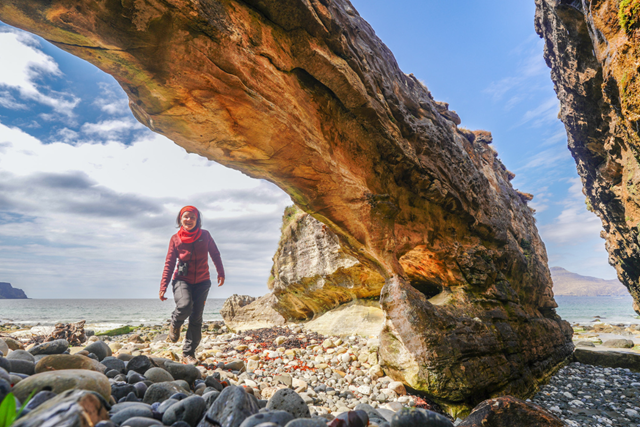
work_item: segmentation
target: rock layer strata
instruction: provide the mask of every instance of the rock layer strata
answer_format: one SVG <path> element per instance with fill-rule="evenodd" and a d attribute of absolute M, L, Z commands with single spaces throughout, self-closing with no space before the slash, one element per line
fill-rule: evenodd
<path fill-rule="evenodd" d="M 561 105 L 560 116 L 567 130 L 569 148 L 576 162 L 578 172 L 581 177 L 587 205 L 602 220 L 603 230 L 600 235 L 605 239 L 610 262 L 616 269 L 619 279 L 629 290 L 634 299 L 634 309 L 640 314 L 640 249 L 638 245 L 640 233 L 640 98 L 640 81 L 637 62 L 640 56 L 640 29 L 638 22 L 640 3 L 636 0 L 573 0 L 536 0 L 536 32 L 545 39 L 545 58 L 551 70 L 551 75 Z"/>
<path fill-rule="evenodd" d="M 459 129 L 460 119 L 445 103 L 436 103 L 427 88 L 413 76 L 402 73 L 390 51 L 346 0 L 272 0 L 222 1 L 153 0 L 104 2 L 59 0 L 31 2 L 10 0 L 0 3 L 0 20 L 37 34 L 114 76 L 128 94 L 132 111 L 143 124 L 189 150 L 255 177 L 268 179 L 290 194 L 296 204 L 333 230 L 346 252 L 385 279 L 380 301 L 386 317 L 381 339 L 381 356 L 393 376 L 445 403 L 468 408 L 486 397 L 505 392 L 521 395 L 531 392 L 537 379 L 545 376 L 572 351 L 571 328 L 556 315 L 545 251 L 526 202 L 531 196 L 516 192 L 508 182 L 513 176 L 495 156 L 488 133 Z M 438 293 L 437 305 L 428 299 Z"/>

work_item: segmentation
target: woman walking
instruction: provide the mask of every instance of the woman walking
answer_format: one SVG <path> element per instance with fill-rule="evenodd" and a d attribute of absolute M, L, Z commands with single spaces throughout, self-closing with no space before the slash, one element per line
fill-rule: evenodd
<path fill-rule="evenodd" d="M 189 317 L 189 323 L 183 347 L 182 363 L 196 364 L 195 351 L 201 340 L 202 317 L 205 304 L 211 284 L 208 263 L 208 258 L 210 254 L 216 268 L 218 286 L 223 286 L 225 279 L 225 275 L 219 251 L 213 239 L 207 230 L 201 229 L 201 216 L 199 210 L 192 206 L 186 206 L 181 209 L 176 221 L 180 228 L 178 232 L 171 237 L 161 282 L 159 296 L 161 301 L 166 301 L 165 294 L 171 280 L 176 307 L 172 314 L 168 340 L 175 343 L 179 340 L 182 326 L 185 320 Z M 178 260 L 178 268 L 174 272 Z"/>

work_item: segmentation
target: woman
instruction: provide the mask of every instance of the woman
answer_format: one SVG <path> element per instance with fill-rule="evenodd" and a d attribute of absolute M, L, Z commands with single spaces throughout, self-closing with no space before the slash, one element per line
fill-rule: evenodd
<path fill-rule="evenodd" d="M 201 216 L 198 210 L 192 206 L 185 206 L 180 212 L 176 221 L 180 229 L 171 238 L 163 272 L 159 295 L 161 301 L 166 301 L 165 294 L 173 272 L 172 287 L 176 307 L 172 314 L 168 340 L 175 343 L 179 340 L 181 328 L 185 320 L 189 317 L 189 323 L 183 347 L 183 363 L 196 364 L 195 351 L 201 339 L 202 316 L 204 307 L 211 284 L 208 263 L 209 254 L 216 266 L 218 286 L 223 286 L 225 279 L 225 273 L 217 246 L 208 231 L 201 229 Z M 178 260 L 178 269 L 174 272 Z"/>

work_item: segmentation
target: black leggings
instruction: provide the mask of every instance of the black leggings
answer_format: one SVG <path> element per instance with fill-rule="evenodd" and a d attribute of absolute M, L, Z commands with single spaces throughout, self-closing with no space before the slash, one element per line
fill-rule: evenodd
<path fill-rule="evenodd" d="M 183 347 L 183 355 L 195 356 L 195 351 L 200 342 L 204 308 L 205 304 L 211 284 L 210 279 L 202 282 L 194 284 L 189 284 L 183 281 L 173 281 L 173 293 L 176 307 L 172 315 L 172 326 L 180 330 L 185 320 L 189 317 L 189 323 Z"/>

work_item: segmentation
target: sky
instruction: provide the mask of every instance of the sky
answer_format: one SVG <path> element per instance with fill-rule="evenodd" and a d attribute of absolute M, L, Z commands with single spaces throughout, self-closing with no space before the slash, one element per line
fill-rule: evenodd
<path fill-rule="evenodd" d="M 235 293 L 259 296 L 268 292 L 266 284 L 279 238 L 282 212 L 291 202 L 289 196 L 269 182 L 254 179 L 190 153 L 138 123 L 129 110 L 125 94 L 114 79 L 88 63 L 62 51 L 42 39 L 0 23 L 0 151 L 0 281 L 10 282 L 33 298 L 156 298 L 169 238 L 176 231 L 175 218 L 182 205 L 194 204 L 203 212 L 203 227 L 211 232 L 222 254 L 227 280 L 223 288 L 212 289 L 209 298 L 225 298 Z M 575 164 L 568 150 L 564 127 L 557 117 L 559 106 L 542 54 L 542 40 L 533 32 L 534 2 L 502 0 L 460 1 L 455 4 L 433 0 L 352 0 L 353 5 L 391 49 L 404 73 L 412 73 L 429 88 L 436 100 L 447 102 L 462 118 L 462 128 L 491 130 L 500 159 L 515 175 L 513 187 L 536 196 L 529 205 L 535 209 L 538 228 L 547 248 L 550 266 L 560 266 L 576 273 L 610 279 L 615 277 L 615 271 L 608 263 L 599 219 L 587 210 Z"/>

